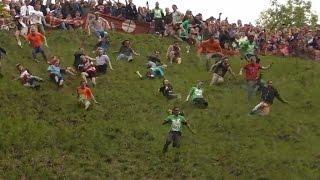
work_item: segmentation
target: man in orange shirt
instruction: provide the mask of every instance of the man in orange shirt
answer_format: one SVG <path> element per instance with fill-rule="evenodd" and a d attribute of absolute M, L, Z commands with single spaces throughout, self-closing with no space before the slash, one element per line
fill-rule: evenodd
<path fill-rule="evenodd" d="M 77 89 L 77 93 L 79 100 L 79 102 L 85 106 L 85 110 L 87 110 L 89 107 L 91 103 L 89 102 L 92 100 L 97 104 L 98 102 L 96 101 L 94 96 L 93 95 L 91 90 L 83 80 L 80 84 L 80 85 Z"/>
<path fill-rule="evenodd" d="M 33 58 L 37 63 L 38 61 L 36 59 L 36 54 L 41 53 L 44 59 L 47 61 L 47 57 L 42 47 L 43 41 L 45 42 L 45 46 L 48 47 L 47 43 L 46 38 L 45 36 L 38 32 L 37 33 L 35 28 L 32 28 L 30 33 L 26 36 L 25 37 L 26 39 L 30 44 L 33 49 L 32 50 L 32 54 Z"/>
<path fill-rule="evenodd" d="M 223 54 L 222 48 L 221 48 L 219 40 L 217 39 L 213 36 L 211 36 L 211 38 L 207 40 L 200 43 L 197 51 L 198 55 L 205 54 L 208 56 L 206 57 L 210 57 L 214 54 Z"/>

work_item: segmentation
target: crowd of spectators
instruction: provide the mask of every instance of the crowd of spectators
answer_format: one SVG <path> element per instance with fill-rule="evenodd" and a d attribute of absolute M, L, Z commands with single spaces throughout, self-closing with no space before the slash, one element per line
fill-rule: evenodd
<path fill-rule="evenodd" d="M 310 26 L 300 27 L 288 27 L 284 25 L 272 30 L 267 30 L 250 24 L 243 24 L 240 19 L 235 23 L 230 23 L 227 18 L 222 18 L 222 12 L 216 18 L 212 16 L 205 20 L 201 13 L 195 14 L 190 10 L 184 12 L 180 12 L 176 4 L 169 8 L 168 7 L 163 10 L 157 1 L 153 9 L 149 8 L 148 1 L 144 7 L 137 7 L 131 0 L 127 0 L 123 3 L 119 1 L 91 0 L 87 1 L 81 0 L 58 0 L 54 3 L 48 0 L 44 6 L 43 0 L 33 0 L 15 1 L 5 0 L 4 3 L 13 16 L 17 17 L 29 18 L 29 23 L 38 24 L 41 32 L 44 32 L 43 26 L 51 26 L 45 22 L 45 17 L 49 15 L 63 20 L 56 27 L 63 29 L 72 29 L 82 27 L 83 23 L 82 19 L 90 12 L 97 12 L 122 19 L 127 19 L 150 24 L 154 33 L 160 36 L 172 36 L 183 41 L 187 41 L 190 45 L 199 46 L 200 43 L 213 37 L 219 41 L 221 48 L 232 51 L 236 51 L 240 40 L 253 38 L 256 47 L 256 51 L 262 54 L 266 54 L 281 55 L 285 56 L 306 54 L 315 59 L 320 59 L 320 25 L 313 30 Z"/>

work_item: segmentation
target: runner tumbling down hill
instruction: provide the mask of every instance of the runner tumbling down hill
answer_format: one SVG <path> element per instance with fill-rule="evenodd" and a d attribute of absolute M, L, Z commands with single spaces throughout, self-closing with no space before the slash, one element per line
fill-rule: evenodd
<path fill-rule="evenodd" d="M 194 134 L 195 134 L 190 127 L 189 123 L 188 122 L 185 118 L 184 116 L 180 115 L 180 110 L 178 107 L 174 107 L 172 110 L 172 115 L 170 115 L 166 118 L 162 124 L 164 125 L 167 124 L 171 124 L 171 128 L 166 139 L 166 141 L 163 148 L 163 153 L 166 153 L 168 150 L 169 145 L 172 143 L 174 148 L 179 148 L 180 146 L 180 141 L 182 133 L 181 128 L 182 130 L 182 125 L 184 125 Z"/>
<path fill-rule="evenodd" d="M 85 111 L 86 110 L 90 107 L 91 103 L 91 99 L 92 100 L 97 104 L 98 103 L 95 98 L 94 95 L 93 95 L 91 90 L 87 85 L 85 81 L 81 81 L 80 85 L 77 89 L 77 94 L 79 103 L 85 107 Z"/>
<path fill-rule="evenodd" d="M 197 85 L 191 88 L 191 89 L 186 99 L 186 101 L 190 101 L 189 100 L 191 96 L 192 103 L 196 106 L 200 107 L 201 108 L 207 108 L 208 106 L 208 102 L 204 99 L 203 94 L 203 82 L 201 81 L 199 81 Z"/>
<path fill-rule="evenodd" d="M 289 102 L 283 99 L 282 99 L 278 91 L 274 86 L 273 88 L 273 84 L 271 80 L 270 79 L 267 83 L 267 86 L 263 86 L 261 90 L 261 102 L 253 108 L 251 112 L 250 113 L 251 115 L 256 114 L 260 115 L 261 116 L 265 116 L 269 114 L 271 106 L 273 103 L 274 98 L 276 98 L 283 103 L 287 103 Z"/>

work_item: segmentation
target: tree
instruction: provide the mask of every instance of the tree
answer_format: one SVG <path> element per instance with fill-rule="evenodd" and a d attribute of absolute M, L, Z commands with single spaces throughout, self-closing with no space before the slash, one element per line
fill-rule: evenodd
<path fill-rule="evenodd" d="M 6 18 L 10 17 L 10 13 L 6 10 L 5 11 L 5 7 L 3 3 L 1 1 L 0 3 L 0 18 Z"/>
<path fill-rule="evenodd" d="M 295 26 L 296 27 L 301 27 L 307 25 L 314 27 L 317 25 L 318 20 L 318 16 L 311 10 L 312 6 L 312 5 L 311 1 L 299 0 L 289 0 L 284 4 L 279 3 L 278 0 L 271 0 L 271 7 L 269 8 L 265 11 L 261 12 L 259 19 L 258 18 L 257 23 L 258 25 L 268 29 L 272 29 L 282 27 L 284 26 L 289 27 Z"/>

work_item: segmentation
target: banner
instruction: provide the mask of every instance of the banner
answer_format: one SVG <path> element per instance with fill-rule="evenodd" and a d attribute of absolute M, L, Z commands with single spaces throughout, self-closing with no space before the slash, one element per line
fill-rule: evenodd
<path fill-rule="evenodd" d="M 147 34 L 151 32 L 151 27 L 149 23 L 139 22 L 131 20 L 128 20 L 120 18 L 109 16 L 110 15 L 99 14 L 100 17 L 108 22 L 109 25 L 112 30 L 123 32 L 135 34 Z"/>

